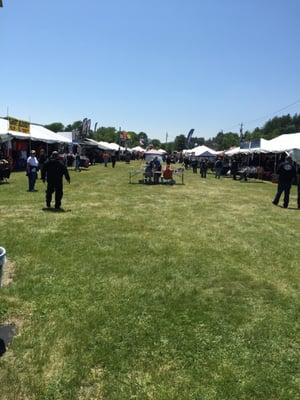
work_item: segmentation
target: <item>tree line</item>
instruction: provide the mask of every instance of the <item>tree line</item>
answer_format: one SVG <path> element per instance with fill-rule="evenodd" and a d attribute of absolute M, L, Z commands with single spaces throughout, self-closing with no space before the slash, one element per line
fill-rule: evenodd
<path fill-rule="evenodd" d="M 247 141 L 259 138 L 263 138 L 269 140 L 280 135 L 285 134 L 300 132 L 300 114 L 292 115 L 288 114 L 280 117 L 275 117 L 269 120 L 261 127 L 257 127 L 252 131 L 246 131 L 242 133 L 219 131 L 215 137 L 207 139 L 195 136 L 190 139 L 189 148 L 192 148 L 198 145 L 205 145 L 215 150 L 225 150 L 235 146 L 239 146 L 241 141 Z M 165 143 L 157 139 L 152 139 L 148 137 L 147 133 L 143 132 L 137 133 L 133 131 L 127 131 L 128 137 L 127 147 L 134 147 L 143 144 L 143 147 L 152 144 L 154 148 L 162 148 L 169 152 L 180 151 L 187 148 L 187 136 L 182 134 L 175 137 L 174 141 Z M 114 127 L 99 127 L 95 132 L 90 130 L 89 137 L 97 141 L 102 141 L 119 143 L 119 131 Z M 44 126 L 55 132 L 64 132 L 80 130 L 83 122 L 79 120 L 65 126 L 59 122 L 54 122 Z"/>

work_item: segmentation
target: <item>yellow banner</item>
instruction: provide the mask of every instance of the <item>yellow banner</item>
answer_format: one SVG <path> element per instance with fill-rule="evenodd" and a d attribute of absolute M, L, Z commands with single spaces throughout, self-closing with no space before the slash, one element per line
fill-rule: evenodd
<path fill-rule="evenodd" d="M 9 118 L 9 130 L 23 133 L 28 134 L 30 133 L 30 123 L 26 121 L 19 120 L 14 118 Z"/>

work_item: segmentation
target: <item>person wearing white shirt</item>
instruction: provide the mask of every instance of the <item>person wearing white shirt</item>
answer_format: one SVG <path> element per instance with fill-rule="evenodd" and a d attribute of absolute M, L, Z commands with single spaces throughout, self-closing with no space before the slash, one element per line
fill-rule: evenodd
<path fill-rule="evenodd" d="M 28 177 L 29 188 L 28 191 L 31 192 L 35 192 L 35 184 L 37 177 L 38 168 L 39 164 L 37 159 L 35 150 L 32 150 L 30 155 L 27 160 L 27 165 L 26 174 Z"/>

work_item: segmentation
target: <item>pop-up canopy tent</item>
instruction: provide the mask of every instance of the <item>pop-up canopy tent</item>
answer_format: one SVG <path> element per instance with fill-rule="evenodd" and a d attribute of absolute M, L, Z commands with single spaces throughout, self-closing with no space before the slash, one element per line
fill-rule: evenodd
<path fill-rule="evenodd" d="M 296 149 L 300 149 L 300 133 L 292 133 L 290 134 L 285 134 L 277 137 L 271 140 L 267 140 L 262 138 L 260 139 L 254 140 L 250 142 L 248 147 L 244 148 L 237 147 L 229 150 L 225 151 L 225 155 L 230 157 L 239 154 L 265 153 L 278 153 L 287 152 Z"/>
<path fill-rule="evenodd" d="M 125 148 L 115 143 L 109 143 L 104 141 L 100 141 L 98 142 L 92 139 L 88 138 L 86 138 L 84 142 L 81 143 L 84 145 L 91 146 L 95 146 L 102 150 L 107 151 L 124 151 L 125 149 Z"/>
<path fill-rule="evenodd" d="M 131 151 L 136 152 L 144 153 L 145 151 L 145 149 L 140 146 L 135 146 L 137 147 L 133 147 L 131 150 Z"/>
<path fill-rule="evenodd" d="M 2 143 L 11 140 L 11 136 L 8 133 L 8 127 L 7 120 L 0 118 L 0 143 Z"/>
<path fill-rule="evenodd" d="M 292 150 L 295 149 L 300 149 L 300 133 L 291 133 L 289 134 L 285 134 L 277 137 L 269 141 L 268 142 L 268 151 L 271 152 L 275 153 L 279 153 Z"/>
<path fill-rule="evenodd" d="M 202 146 L 198 146 L 186 152 L 193 154 L 197 157 L 214 157 L 218 155 L 220 153 L 204 145 L 200 145 Z"/>
<path fill-rule="evenodd" d="M 0 139 L 5 138 L 6 140 L 10 140 L 14 138 L 19 139 L 24 139 L 43 142 L 48 143 L 68 143 L 72 142 L 69 139 L 62 136 L 47 129 L 41 125 L 34 124 L 30 124 L 30 133 L 26 133 L 9 130 L 9 121 L 0 117 Z"/>
<path fill-rule="evenodd" d="M 161 163 L 163 160 L 162 158 L 164 154 L 161 150 L 150 149 L 152 150 L 149 150 L 145 151 L 144 155 L 146 163 L 152 160 L 156 157 L 158 158 Z"/>
<path fill-rule="evenodd" d="M 257 139 L 247 143 L 247 146 L 243 147 L 244 148 L 236 147 L 232 148 L 224 152 L 225 156 L 231 157 L 238 154 L 243 154 L 264 153 L 268 153 L 269 151 L 269 141 L 262 138 L 261 139 Z"/>
<path fill-rule="evenodd" d="M 30 124 L 30 139 L 36 141 L 41 141 L 47 143 L 72 143 L 72 140 L 71 140 L 66 137 L 60 135 L 45 128 L 45 127 L 38 125 Z"/>

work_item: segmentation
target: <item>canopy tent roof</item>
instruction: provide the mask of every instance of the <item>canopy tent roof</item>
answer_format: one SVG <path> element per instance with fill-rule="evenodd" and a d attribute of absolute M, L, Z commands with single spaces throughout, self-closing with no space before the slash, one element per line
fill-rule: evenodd
<path fill-rule="evenodd" d="M 220 153 L 204 145 L 201 145 L 187 151 L 185 152 L 188 152 L 195 155 L 195 156 L 199 156 L 208 157 L 215 156 L 219 154 Z"/>
<path fill-rule="evenodd" d="M 268 151 L 270 152 L 279 153 L 292 150 L 295 149 L 300 149 L 300 131 L 299 133 L 295 133 L 285 134 L 277 137 L 269 141 L 268 142 Z"/>
<path fill-rule="evenodd" d="M 140 146 L 136 146 L 132 148 L 131 151 L 136 152 L 145 152 L 146 150 Z"/>
<path fill-rule="evenodd" d="M 294 149 L 300 149 L 300 133 L 293 133 L 289 134 L 285 134 L 277 137 L 271 140 L 267 140 L 262 138 L 260 139 L 260 143 L 257 147 L 243 148 L 238 147 L 230 149 L 225 151 L 225 155 L 230 157 L 239 154 L 265 153 L 280 153 L 293 150 Z"/>
<path fill-rule="evenodd" d="M 40 141 L 47 143 L 72 143 L 72 140 L 69 139 L 56 133 L 49 130 L 42 126 L 38 125 L 31 124 L 30 127 L 30 134 L 31 140 Z"/>
<path fill-rule="evenodd" d="M 68 139 L 72 142 L 73 140 L 73 132 L 71 131 L 67 131 L 69 132 L 57 132 L 57 134 L 64 137 Z"/>
<path fill-rule="evenodd" d="M 81 143 L 84 144 L 98 147 L 99 149 L 109 151 L 120 151 L 118 150 L 124 151 L 125 149 L 125 148 L 115 143 L 109 143 L 104 141 L 100 141 L 98 142 L 92 139 L 86 137 L 85 142 Z"/>
<path fill-rule="evenodd" d="M 153 149 L 149 150 L 146 150 L 145 152 L 145 156 L 146 154 L 151 155 L 151 154 L 154 155 L 162 155 L 166 153 L 166 151 L 162 149 L 157 149 L 159 150 Z"/>
<path fill-rule="evenodd" d="M 41 125 L 34 124 L 30 124 L 30 134 L 19 132 L 9 130 L 9 121 L 0 117 L 0 137 L 23 139 L 30 139 L 36 141 L 41 141 L 47 143 L 72 143 L 69 139 L 62 136 L 47 129 Z"/>

